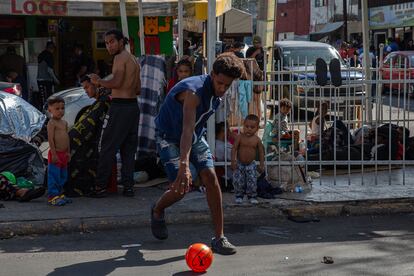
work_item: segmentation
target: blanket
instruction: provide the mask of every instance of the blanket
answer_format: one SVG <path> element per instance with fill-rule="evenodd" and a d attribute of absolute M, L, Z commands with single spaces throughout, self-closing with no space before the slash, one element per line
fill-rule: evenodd
<path fill-rule="evenodd" d="M 156 153 L 155 136 L 155 118 L 158 113 L 161 100 L 164 95 L 164 90 L 166 85 L 165 70 L 165 66 L 166 66 L 164 57 L 154 55 L 140 56 L 141 74 L 141 94 L 138 99 L 140 114 L 138 134 L 138 147 L 137 152 L 138 160 L 141 155 L 151 155 Z"/>

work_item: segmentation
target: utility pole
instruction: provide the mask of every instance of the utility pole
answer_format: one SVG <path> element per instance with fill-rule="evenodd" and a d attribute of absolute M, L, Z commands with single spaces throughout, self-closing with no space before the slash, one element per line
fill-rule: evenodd
<path fill-rule="evenodd" d="M 347 4 L 347 0 L 343 0 L 343 13 L 344 29 L 344 41 L 348 41 L 348 17 Z"/>
<path fill-rule="evenodd" d="M 369 21 L 368 14 L 369 16 L 368 9 L 368 0 L 362 0 L 362 14 L 363 48 L 364 72 L 366 83 L 365 88 L 366 98 L 365 105 L 367 109 L 367 121 L 370 125 L 372 122 L 372 103 L 371 99 L 372 95 L 371 86 L 371 74 L 370 63 L 371 65 L 369 54 Z"/>

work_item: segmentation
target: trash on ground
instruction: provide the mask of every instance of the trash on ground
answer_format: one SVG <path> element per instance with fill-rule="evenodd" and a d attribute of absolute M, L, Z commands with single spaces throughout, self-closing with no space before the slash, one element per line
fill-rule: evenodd
<path fill-rule="evenodd" d="M 333 264 L 334 262 L 333 258 L 328 256 L 324 256 L 322 262 L 322 263 L 329 264 Z"/>

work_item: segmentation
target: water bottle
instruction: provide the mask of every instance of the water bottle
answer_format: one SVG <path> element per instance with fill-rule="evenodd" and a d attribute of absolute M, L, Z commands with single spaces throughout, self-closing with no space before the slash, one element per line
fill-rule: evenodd
<path fill-rule="evenodd" d="M 295 192 L 298 193 L 302 193 L 303 189 L 302 189 L 301 185 L 297 184 L 295 188 Z"/>

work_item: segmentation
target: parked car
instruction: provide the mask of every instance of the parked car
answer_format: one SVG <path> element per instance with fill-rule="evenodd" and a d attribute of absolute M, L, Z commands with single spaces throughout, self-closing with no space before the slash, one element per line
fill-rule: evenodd
<path fill-rule="evenodd" d="M 21 97 L 22 95 L 22 88 L 20 84 L 16 83 L 4 82 L 0 82 L 0 90 L 4 92 L 16 95 Z"/>
<path fill-rule="evenodd" d="M 63 119 L 67 121 L 70 129 L 75 123 L 90 105 L 92 105 L 96 100 L 89 98 L 85 91 L 82 87 L 77 87 L 58 92 L 52 95 L 55 96 L 59 96 L 63 98 L 65 102 L 65 114 Z M 44 112 L 49 118 L 50 116 L 47 110 L 47 102 L 44 107 Z"/>
<path fill-rule="evenodd" d="M 348 81 L 363 80 L 363 74 L 356 69 L 348 68 L 336 49 L 328 44 L 318 42 L 304 41 L 277 41 L 275 44 L 274 58 L 275 56 L 275 67 L 282 71 L 281 79 L 284 81 L 293 81 L 293 89 L 287 85 L 283 85 L 283 91 L 280 96 L 290 98 L 296 107 L 305 108 L 312 108 L 319 104 L 320 101 L 326 101 L 331 103 L 331 108 L 333 111 L 333 98 L 340 110 L 344 110 L 345 105 L 357 105 L 361 104 L 364 91 L 363 85 L 350 85 Z M 322 58 L 329 65 L 330 61 L 335 58 L 339 59 L 341 66 L 341 72 L 343 84 L 340 88 L 336 89 L 329 88 L 330 82 L 330 75 L 328 69 L 328 86 L 321 88 L 307 88 L 306 85 L 316 85 L 315 65 L 317 58 Z M 278 97 L 277 86 L 275 96 Z M 278 74 L 274 78 L 278 80 Z"/>
<path fill-rule="evenodd" d="M 407 84 L 405 87 L 404 84 L 407 80 L 414 80 L 414 51 L 395 51 L 397 52 L 392 52 L 386 56 L 380 68 L 383 80 L 390 80 L 389 84 L 386 82 L 383 86 L 386 91 L 394 92 L 394 91 L 403 93 L 406 91 L 407 95 L 412 95 L 414 92 L 414 84 Z"/>

